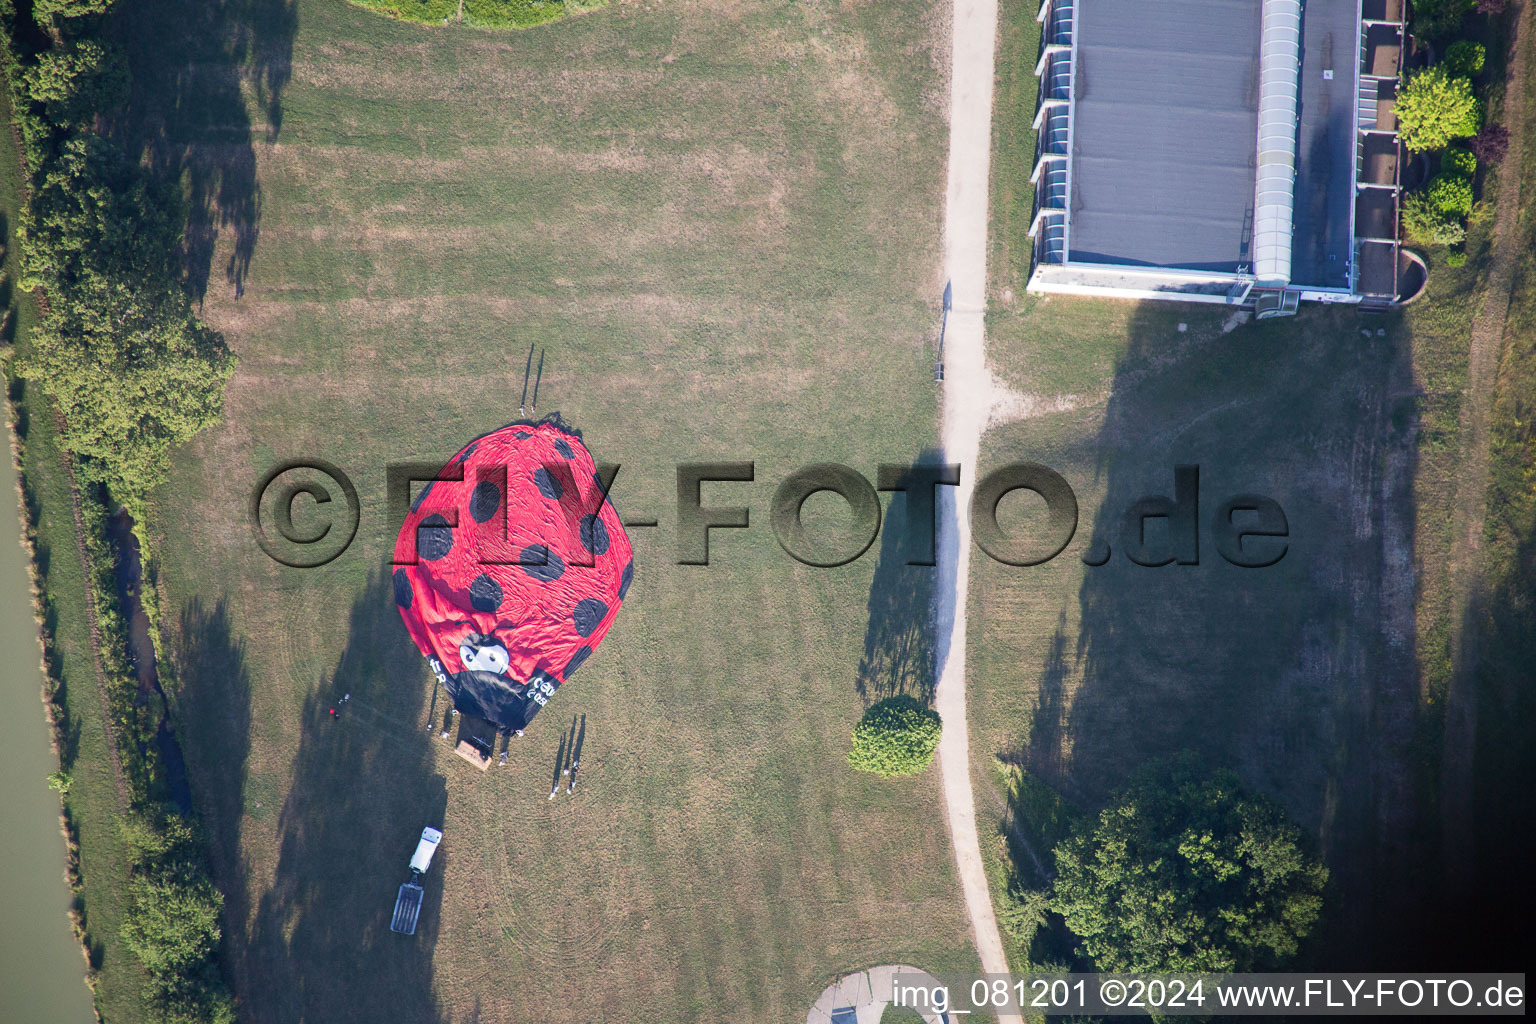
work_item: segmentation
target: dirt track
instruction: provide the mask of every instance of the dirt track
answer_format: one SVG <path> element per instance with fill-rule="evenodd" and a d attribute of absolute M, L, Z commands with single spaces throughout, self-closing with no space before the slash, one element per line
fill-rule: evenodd
<path fill-rule="evenodd" d="M 1447 697 L 1441 800 L 1445 863 L 1452 887 L 1464 890 L 1471 886 L 1474 793 L 1472 772 L 1477 726 L 1473 675 L 1479 658 L 1473 634 L 1485 599 L 1482 548 L 1489 477 L 1489 419 L 1518 256 L 1516 248 L 1521 183 L 1523 106 L 1530 53 L 1531 5 L 1527 1 L 1520 8 L 1510 56 L 1502 122 L 1511 129 L 1509 151 L 1499 167 L 1489 284 L 1484 304 L 1474 320 L 1470 340 L 1467 394 L 1460 421 L 1460 484 L 1455 498 L 1449 570 L 1453 589 L 1452 653 L 1454 669 Z"/>

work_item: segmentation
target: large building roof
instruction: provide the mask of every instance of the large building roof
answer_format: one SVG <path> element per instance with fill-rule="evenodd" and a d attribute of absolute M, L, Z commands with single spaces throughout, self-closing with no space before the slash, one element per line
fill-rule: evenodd
<path fill-rule="evenodd" d="M 1076 28 L 1069 259 L 1078 261 L 1230 272 L 1251 262 L 1259 89 L 1260 2 L 1253 0 L 1094 0 L 1078 4 Z"/>
<path fill-rule="evenodd" d="M 1344 289 L 1350 285 L 1351 207 L 1354 197 L 1357 116 L 1355 70 L 1359 60 L 1358 5 L 1354 0 L 1307 0 L 1305 5 L 1299 113 L 1295 216 L 1291 276 L 1294 285 Z M 1395 53 L 1387 76 L 1396 76 Z"/>

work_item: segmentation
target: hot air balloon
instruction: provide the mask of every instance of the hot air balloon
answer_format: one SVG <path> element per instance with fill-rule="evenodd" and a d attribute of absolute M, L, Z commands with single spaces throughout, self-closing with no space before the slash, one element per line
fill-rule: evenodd
<path fill-rule="evenodd" d="M 392 592 L 406 628 L 459 711 L 492 724 L 499 731 L 522 731 L 562 684 L 591 656 L 611 626 L 633 579 L 632 548 L 618 515 L 606 497 L 592 456 L 578 435 L 552 419 L 535 424 L 515 423 L 472 441 L 422 490 L 407 516 L 396 541 Z"/>

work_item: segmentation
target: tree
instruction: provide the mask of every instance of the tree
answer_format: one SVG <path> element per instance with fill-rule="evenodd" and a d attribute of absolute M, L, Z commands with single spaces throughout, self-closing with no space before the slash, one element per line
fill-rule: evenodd
<path fill-rule="evenodd" d="M 1039 890 L 1017 891 L 1009 888 L 1005 896 L 1004 906 L 999 909 L 998 922 L 1003 931 L 1016 940 L 1029 941 L 1037 930 L 1045 925 L 1051 908 L 1049 892 Z"/>
<path fill-rule="evenodd" d="M 38 24 L 47 27 L 51 24 L 53 17 L 74 18 L 103 13 L 112 7 L 116 0 L 33 0 L 33 15 Z"/>
<path fill-rule="evenodd" d="M 220 939 L 219 917 L 222 909 L 222 896 L 207 877 L 171 867 L 133 878 L 128 885 L 129 907 L 121 930 L 124 940 L 150 974 L 158 979 L 182 976 L 212 955 Z"/>
<path fill-rule="evenodd" d="M 129 78 L 126 62 L 119 51 L 91 40 L 83 40 L 45 51 L 39 55 L 38 62 L 24 72 L 25 92 L 33 101 L 42 105 L 46 119 L 54 125 L 66 126 L 87 123 L 98 113 L 117 106 L 127 97 Z"/>
<path fill-rule="evenodd" d="M 1079 952 L 1108 972 L 1193 971 L 1244 971 L 1276 967 L 1292 957 L 1319 917 L 1328 872 L 1305 847 L 1302 834 L 1269 799 L 1244 792 L 1232 771 L 1204 772 L 1188 753 L 1146 765 L 1089 830 L 1057 846 L 1052 905 L 1080 940 Z"/>
<path fill-rule="evenodd" d="M 203 839 L 194 824 L 176 814 L 152 817 L 133 815 L 119 825 L 132 865 L 127 908 L 120 934 L 152 979 L 147 993 L 159 1024 L 235 1024 L 234 1003 L 214 958 L 221 934 L 219 921 L 223 898 L 208 876 L 203 849 Z"/>
<path fill-rule="evenodd" d="M 1475 135 L 1481 124 L 1480 105 L 1473 94 L 1470 79 L 1450 76 L 1441 65 L 1411 75 L 1398 93 L 1395 109 L 1402 141 L 1411 151 L 1431 151 L 1443 148 L 1454 139 Z"/>
<path fill-rule="evenodd" d="M 1415 35 L 1429 39 L 1445 38 L 1456 34 L 1467 14 L 1473 9 L 1475 0 L 1417 0 L 1413 5 L 1413 18 L 1412 27 Z"/>
<path fill-rule="evenodd" d="M 67 421 L 63 439 L 69 450 L 101 467 L 96 476 L 109 484 L 118 499 L 127 503 L 142 497 L 164 479 L 172 450 L 218 420 L 222 410 L 224 387 L 233 371 L 233 359 L 218 336 L 194 319 L 182 294 L 170 290 L 138 295 L 127 290 L 104 299 L 99 310 L 85 311 L 59 303 L 33 332 L 33 350 L 21 365 L 21 373 L 51 397 Z"/>
<path fill-rule="evenodd" d="M 1482 44 L 1468 40 L 1460 40 L 1450 44 L 1446 49 L 1443 64 L 1448 73 L 1454 77 L 1474 77 L 1483 69 L 1486 58 L 1486 49 Z"/>
<path fill-rule="evenodd" d="M 1466 230 L 1460 219 L 1442 212 L 1422 193 L 1412 193 L 1405 198 L 1402 208 L 1402 224 L 1408 235 L 1422 244 L 1431 245 L 1457 245 L 1465 239 Z"/>
<path fill-rule="evenodd" d="M 853 746 L 847 758 L 852 767 L 888 777 L 920 773 L 930 765 L 940 737 L 941 721 L 937 713 L 909 695 L 898 695 L 879 701 L 867 710 L 854 730 Z"/>
<path fill-rule="evenodd" d="M 1469 143 L 1469 147 L 1479 160 L 1484 163 L 1491 164 L 1501 162 L 1507 153 L 1509 142 L 1509 131 L 1503 124 L 1491 123 L 1484 126 Z"/>
<path fill-rule="evenodd" d="M 198 321 L 173 269 L 178 231 L 166 209 L 169 202 L 131 169 L 121 166 L 106 141 L 90 137 L 67 140 L 48 169 L 21 219 L 23 288 L 46 286 L 51 292 L 51 311 L 32 334 L 32 351 L 17 369 L 52 399 L 66 418 L 65 446 L 90 462 L 81 468 L 108 483 L 119 501 L 132 502 L 163 479 L 171 450 L 217 420 L 234 361 L 220 336 Z"/>
<path fill-rule="evenodd" d="M 1427 184 L 1425 190 L 1427 197 L 1434 208 L 1441 213 L 1455 217 L 1464 217 L 1471 213 L 1474 202 L 1473 188 L 1469 178 L 1453 173 L 1441 173 L 1432 177 Z"/>

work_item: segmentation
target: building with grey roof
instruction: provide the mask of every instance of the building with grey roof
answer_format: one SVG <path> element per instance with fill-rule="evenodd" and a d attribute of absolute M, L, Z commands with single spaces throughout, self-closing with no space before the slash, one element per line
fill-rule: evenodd
<path fill-rule="evenodd" d="M 1397 212 L 1401 153 L 1391 112 L 1404 45 L 1402 0 L 1042 0 L 1039 75 L 1031 290 L 1255 305 L 1261 315 L 1293 311 L 1300 299 L 1388 305 L 1398 294 Z"/>

